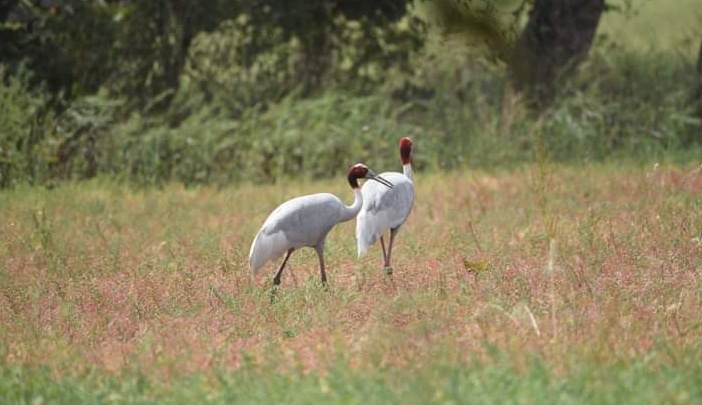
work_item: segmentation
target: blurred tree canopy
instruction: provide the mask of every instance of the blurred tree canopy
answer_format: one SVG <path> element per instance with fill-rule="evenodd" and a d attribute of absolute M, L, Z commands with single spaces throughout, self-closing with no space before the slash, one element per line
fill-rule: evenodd
<path fill-rule="evenodd" d="M 159 169 L 169 171 L 178 166 L 180 153 L 158 144 L 151 155 L 134 146 L 149 143 L 148 131 L 168 133 L 190 117 L 197 123 L 210 110 L 224 119 L 238 119 L 247 113 L 263 110 L 291 94 L 308 97 L 334 86 L 349 86 L 361 92 L 371 90 L 394 71 L 410 70 L 409 54 L 423 46 L 423 26 L 417 18 L 407 16 L 408 0 L 384 0 L 366 3 L 348 0 L 313 0 L 297 2 L 275 0 L 0 0 L 0 96 L 6 99 L 0 113 L 0 188 L 18 181 L 40 182 L 47 178 L 86 178 L 104 170 L 120 172 L 126 169 L 113 166 L 116 159 L 141 168 L 153 161 L 168 162 Z M 217 136 L 228 137 L 230 124 L 225 124 Z M 185 149 L 191 140 L 190 135 L 183 137 Z M 133 169 L 134 176 L 147 176 L 137 169 Z M 127 129 L 114 129 L 122 123 Z"/>
<path fill-rule="evenodd" d="M 44 83 L 53 94 L 65 98 L 95 93 L 100 87 L 127 100 L 126 109 L 160 111 L 167 107 L 178 91 L 185 71 L 208 98 L 222 88 L 222 82 L 205 82 L 220 73 L 238 66 L 247 72 L 238 75 L 238 80 L 259 80 L 256 86 L 269 89 L 267 94 L 247 94 L 244 98 L 267 96 L 275 99 L 294 90 L 309 96 L 329 82 L 328 71 L 333 68 L 346 73 L 344 80 L 374 84 L 372 70 L 411 69 L 407 55 L 423 46 L 424 34 L 420 19 L 407 15 L 411 0 L 381 0 L 370 2 L 347 0 L 310 0 L 295 2 L 283 0 L 35 0 L 0 0 L 0 61 L 10 74 L 23 65 L 34 73 L 35 81 Z M 558 78 L 566 76 L 589 51 L 606 0 L 416 0 L 428 16 L 450 33 L 462 33 L 467 42 L 477 39 L 485 41 L 493 54 L 507 63 L 515 88 L 539 99 L 548 99 Z M 529 8 L 531 12 L 525 25 L 525 13 Z M 403 19 L 408 20 L 401 27 L 396 24 Z M 195 51 L 191 46 L 201 38 Z"/>
<path fill-rule="evenodd" d="M 559 84 L 572 73 L 587 54 L 593 42 L 599 21 L 605 8 L 605 0 L 423 0 L 429 11 L 430 18 L 448 34 L 459 35 L 465 42 L 485 46 L 492 55 L 507 64 L 512 84 L 517 91 L 524 93 L 534 107 L 540 108 L 549 104 Z"/>
<path fill-rule="evenodd" d="M 294 41 L 299 45 L 296 57 L 296 75 L 305 92 L 310 93 L 321 84 L 335 51 L 341 45 L 338 31 L 342 22 L 353 22 L 362 38 L 353 45 L 363 48 L 363 58 L 371 58 L 380 51 L 378 31 L 405 16 L 408 2 L 404 0 L 385 0 L 370 2 L 360 2 L 348 0 L 312 0 L 292 3 L 284 0 L 102 0 L 1 0 L 0 5 L 0 61 L 12 73 L 24 65 L 55 94 L 67 98 L 93 93 L 103 86 L 113 94 L 127 99 L 130 107 L 136 109 L 161 109 L 167 106 L 179 89 L 181 75 L 188 59 L 191 45 L 198 35 L 212 32 L 228 21 L 240 21 L 235 27 L 247 32 L 242 45 L 246 54 L 231 63 L 252 64 L 256 55 L 269 51 L 278 44 Z M 420 46 L 421 42 L 415 34 L 412 43 L 414 47 Z"/>

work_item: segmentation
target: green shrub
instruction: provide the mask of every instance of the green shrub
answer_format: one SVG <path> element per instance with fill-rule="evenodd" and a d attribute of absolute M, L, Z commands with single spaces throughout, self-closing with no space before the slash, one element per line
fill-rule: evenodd
<path fill-rule="evenodd" d="M 238 134 L 239 122 L 225 118 L 210 110 L 203 108 L 187 118 L 173 129 L 161 120 L 135 115 L 124 123 L 112 128 L 113 141 L 111 153 L 109 157 L 109 166 L 120 178 L 140 184 L 160 184 L 167 181 L 176 181 L 188 184 L 215 183 L 222 184 L 240 180 L 247 171 L 237 170 L 236 164 L 241 161 L 249 149 L 243 138 Z"/>
<path fill-rule="evenodd" d="M 281 81 L 266 82 L 294 52 L 282 45 L 270 51 L 282 58 L 267 66 L 262 60 L 250 65 L 260 76 L 239 67 L 228 70 L 213 70 L 209 86 L 204 89 L 186 77 L 166 113 L 135 113 L 122 117 L 122 102 L 102 94 L 78 99 L 58 111 L 47 108 L 48 96 L 29 90 L 27 74 L 10 75 L 0 88 L 2 101 L 0 120 L 0 188 L 19 183 L 50 184 L 56 181 L 88 178 L 102 174 L 144 185 L 174 181 L 186 184 L 225 184 L 244 180 L 273 181 L 292 176 L 314 178 L 342 175 L 351 163 L 362 161 L 378 171 L 400 169 L 396 140 L 401 136 L 412 136 L 416 142 L 414 162 L 418 170 L 449 170 L 459 168 L 500 168 L 532 162 L 538 153 L 553 161 L 564 162 L 630 157 L 645 160 L 658 160 L 670 153 L 682 153 L 701 126 L 690 106 L 689 95 L 695 83 L 693 61 L 663 53 L 638 53 L 598 46 L 573 82 L 565 88 L 552 108 L 539 116 L 529 111 L 509 86 L 504 67 L 480 58 L 450 43 L 431 43 L 426 51 L 410 53 L 407 65 L 415 68 L 410 72 L 388 71 L 386 80 L 368 92 L 341 80 L 313 97 L 304 97 L 298 92 L 277 91 L 292 77 L 280 72 Z"/>
<path fill-rule="evenodd" d="M 76 100 L 66 107 L 57 108 L 48 93 L 43 92 L 39 89 L 30 89 L 30 75 L 23 70 L 8 76 L 0 66 L 0 75 L 7 78 L 0 86 L 0 188 L 9 187 L 18 183 L 39 184 L 50 184 L 58 180 L 81 179 L 93 177 L 105 168 L 104 163 L 105 155 L 109 150 L 108 130 L 113 123 L 119 102 L 107 99 L 101 95 L 84 97 Z"/>
<path fill-rule="evenodd" d="M 45 120 L 48 119 L 45 110 L 47 99 L 41 91 L 34 91 L 30 90 L 31 75 L 24 69 L 13 75 L 9 75 L 4 67 L 0 65 L 0 96 L 0 187 L 4 188 L 20 182 L 33 182 L 37 176 L 41 176 L 41 168 L 46 162 L 40 160 L 38 151 L 42 148 L 39 144 L 45 130 Z"/>

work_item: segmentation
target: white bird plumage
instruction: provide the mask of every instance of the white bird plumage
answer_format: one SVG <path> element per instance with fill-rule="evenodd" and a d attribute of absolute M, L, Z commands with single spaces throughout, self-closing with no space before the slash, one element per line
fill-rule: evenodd
<path fill-rule="evenodd" d="M 414 190 L 412 178 L 411 158 L 410 158 L 412 143 L 411 139 L 407 137 L 402 137 L 399 142 L 401 158 L 403 163 L 403 173 L 395 172 L 385 172 L 380 175 L 395 185 L 392 189 L 380 187 L 373 183 L 369 182 L 364 185 L 361 190 L 363 201 L 362 207 L 356 219 L 356 234 L 358 253 L 359 257 L 366 253 L 371 245 L 380 238 L 383 254 L 385 274 L 392 274 L 391 255 L 394 240 L 400 228 L 408 218 L 414 201 Z M 386 252 L 383 234 L 390 229 L 390 237 L 387 251 Z"/>
<path fill-rule="evenodd" d="M 350 168 L 348 174 L 348 181 L 354 192 L 354 201 L 350 206 L 346 206 L 340 199 L 330 193 L 321 193 L 297 197 L 287 201 L 279 206 L 270 214 L 253 240 L 250 250 L 249 259 L 250 270 L 254 276 L 268 261 L 277 259 L 285 253 L 285 258 L 275 274 L 273 281 L 274 285 L 280 284 L 280 278 L 288 259 L 294 250 L 306 246 L 313 247 L 318 255 L 322 282 L 326 284 L 326 277 L 324 261 L 324 242 L 329 231 L 338 223 L 353 219 L 358 213 L 363 203 L 363 197 L 358 186 L 358 179 L 363 178 L 375 180 L 384 187 L 391 188 L 392 184 L 380 176 L 376 176 L 366 165 L 358 163 Z"/>

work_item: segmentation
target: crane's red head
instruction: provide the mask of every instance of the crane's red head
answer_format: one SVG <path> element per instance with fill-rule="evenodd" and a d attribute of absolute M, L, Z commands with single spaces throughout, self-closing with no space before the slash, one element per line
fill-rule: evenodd
<path fill-rule="evenodd" d="M 348 175 L 348 181 L 351 187 L 355 189 L 359 188 L 358 179 L 363 178 L 369 179 L 377 181 L 386 186 L 393 189 L 393 184 L 381 177 L 372 172 L 366 165 L 361 163 L 357 163 L 349 168 Z"/>
<path fill-rule="evenodd" d="M 408 164 L 412 161 L 410 157 L 412 148 L 412 140 L 408 137 L 402 137 L 399 141 L 400 154 L 402 161 L 403 165 Z"/>

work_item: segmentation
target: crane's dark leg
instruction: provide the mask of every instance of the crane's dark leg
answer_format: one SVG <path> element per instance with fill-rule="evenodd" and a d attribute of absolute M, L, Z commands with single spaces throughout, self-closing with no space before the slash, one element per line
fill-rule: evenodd
<path fill-rule="evenodd" d="M 273 279 L 273 287 L 271 291 L 271 304 L 274 301 L 276 292 L 278 287 L 281 282 L 281 276 L 283 271 L 290 256 L 294 250 L 294 248 L 292 248 L 287 251 L 283 261 L 277 271 Z"/>
<path fill-rule="evenodd" d="M 283 261 L 276 273 L 273 279 L 273 282 L 274 286 L 278 286 L 280 284 L 281 280 L 281 276 L 283 271 L 290 256 L 294 250 L 294 248 L 290 248 L 287 252 Z"/>
<path fill-rule="evenodd" d="M 327 285 L 327 279 L 325 270 L 324 255 L 324 242 L 320 242 L 315 248 L 316 251 L 319 259 L 320 271 L 322 284 L 325 288 Z"/>
<path fill-rule="evenodd" d="M 384 240 L 383 235 L 381 235 L 380 240 L 383 254 L 383 258 L 384 266 L 387 266 L 388 261 L 387 256 Z"/>
<path fill-rule="evenodd" d="M 393 268 L 391 264 L 391 256 L 393 244 L 399 228 L 392 228 L 390 231 L 390 238 L 388 246 L 387 254 L 385 258 L 385 262 L 384 269 L 387 275 L 393 275 Z"/>

